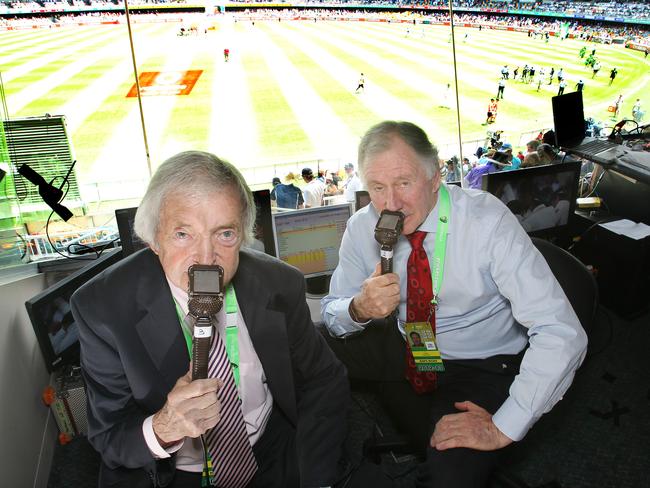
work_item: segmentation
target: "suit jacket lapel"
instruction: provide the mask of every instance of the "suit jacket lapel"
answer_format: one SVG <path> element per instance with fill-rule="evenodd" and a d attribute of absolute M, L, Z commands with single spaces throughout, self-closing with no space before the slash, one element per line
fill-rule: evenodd
<path fill-rule="evenodd" d="M 270 291 L 262 285 L 260 276 L 250 259 L 245 252 L 240 252 L 240 261 L 238 270 L 233 279 L 238 303 L 253 345 L 263 367 L 274 401 L 294 424 L 297 420 L 296 402 L 290 352 L 284 313 L 274 308 Z"/>
<path fill-rule="evenodd" d="M 153 252 L 149 251 L 151 255 L 151 261 L 137 271 L 143 275 L 135 299 L 146 311 L 146 315 L 134 325 L 148 354 L 155 366 L 160 372 L 165 381 L 167 387 L 171 389 L 179 378 L 185 374 L 189 367 L 189 356 L 171 293 L 158 258 Z"/>

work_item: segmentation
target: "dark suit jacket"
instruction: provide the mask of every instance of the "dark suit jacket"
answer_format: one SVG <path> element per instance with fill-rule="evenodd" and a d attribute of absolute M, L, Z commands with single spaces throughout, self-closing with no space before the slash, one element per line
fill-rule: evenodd
<path fill-rule="evenodd" d="M 173 459 L 168 463 L 155 462 L 145 442 L 142 429 L 144 419 L 161 409 L 176 381 L 188 371 L 189 357 L 169 287 L 158 257 L 147 248 L 127 258 L 97 276 L 79 289 L 72 298 L 72 310 L 79 327 L 81 347 L 81 363 L 87 387 L 88 405 L 88 439 L 101 455 L 103 463 L 100 485 L 128 482 L 131 487 L 139 477 L 144 486 L 151 483 L 164 485 L 174 469 Z M 312 323 L 304 292 L 304 278 L 296 269 L 256 251 L 242 250 L 238 269 L 233 279 L 240 308 L 253 344 L 263 366 L 274 402 L 296 429 L 296 445 L 302 486 L 324 486 L 333 483 L 345 433 L 349 391 L 344 367 L 335 357 Z"/>

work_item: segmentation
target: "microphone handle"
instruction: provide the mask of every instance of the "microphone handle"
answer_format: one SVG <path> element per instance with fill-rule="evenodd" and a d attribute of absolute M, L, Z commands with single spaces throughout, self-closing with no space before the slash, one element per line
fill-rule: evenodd
<path fill-rule="evenodd" d="M 199 379 L 206 379 L 208 376 L 209 353 L 211 345 L 213 327 L 210 319 L 206 317 L 199 317 L 194 327 L 194 331 L 192 343 L 192 381 Z"/>
<path fill-rule="evenodd" d="M 388 245 L 382 245 L 380 249 L 381 263 L 381 274 L 392 273 L 393 269 L 393 247 Z M 385 318 L 390 319 L 395 319 L 398 313 L 397 309 L 395 309 Z"/>
<path fill-rule="evenodd" d="M 382 245 L 380 250 L 381 262 L 381 275 L 385 274 L 392 273 L 393 269 L 393 247 L 386 245 Z"/>

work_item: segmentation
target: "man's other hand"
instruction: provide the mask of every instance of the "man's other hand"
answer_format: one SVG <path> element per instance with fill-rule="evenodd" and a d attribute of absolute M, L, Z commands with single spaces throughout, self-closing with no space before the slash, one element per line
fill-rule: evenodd
<path fill-rule="evenodd" d="M 173 389 L 168 393 L 166 402 L 162 409 L 154 415 L 152 424 L 154 432 L 163 449 L 187 437 L 196 438 L 217 424 L 220 419 L 220 404 L 217 397 L 217 391 L 222 385 L 222 380 L 214 378 L 191 381 L 191 366 L 187 373 L 177 381 Z"/>
<path fill-rule="evenodd" d="M 353 298 L 350 307 L 354 317 L 359 322 L 364 322 L 371 319 L 378 319 L 386 317 L 396 309 L 399 304 L 400 298 L 400 292 L 399 277 L 396 273 L 381 274 L 381 265 L 378 263 L 372 275 L 363 282 L 360 293 Z"/>
<path fill-rule="evenodd" d="M 462 447 L 485 451 L 490 451 L 502 448 L 513 442 L 494 425 L 491 414 L 471 401 L 455 402 L 455 407 L 462 412 L 443 416 L 437 423 L 430 442 L 431 447 L 441 450 Z"/>

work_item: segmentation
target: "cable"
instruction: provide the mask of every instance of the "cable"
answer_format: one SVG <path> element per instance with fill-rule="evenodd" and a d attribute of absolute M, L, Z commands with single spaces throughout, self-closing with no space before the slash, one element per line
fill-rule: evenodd
<path fill-rule="evenodd" d="M 604 176 L 606 172 L 606 170 L 603 170 L 601 174 L 598 178 L 598 179 L 589 193 L 583 197 L 585 198 L 589 197 L 594 194 L 597 188 Z"/>
<path fill-rule="evenodd" d="M 586 356 L 585 361 L 586 361 L 599 354 L 600 354 L 611 344 L 613 336 L 613 322 L 611 317 L 608 311 L 602 307 L 598 307 L 598 312 L 602 311 L 605 316 L 607 320 L 608 330 L 607 337 L 602 346 L 598 350 L 589 352 Z"/>
<path fill-rule="evenodd" d="M 49 234 L 49 226 L 51 218 L 54 213 L 54 209 L 49 215 L 45 227 L 45 231 L 48 243 L 56 253 L 65 258 L 73 260 L 90 261 L 99 259 L 104 251 L 119 239 L 119 236 L 100 247 L 96 248 L 79 243 L 73 243 L 68 245 L 65 250 L 68 254 L 66 255 L 59 251 L 52 241 Z M 56 176 L 48 183 L 54 187 L 54 181 L 60 178 L 64 179 L 59 188 L 62 189 L 64 185 L 66 185 L 66 189 L 58 203 L 59 203 L 65 199 L 70 189 L 69 176 L 71 173 L 72 168 L 76 162 L 76 159 L 72 164 L 68 172 L 65 177 Z M 78 246 L 82 249 L 87 249 L 95 253 L 95 257 L 89 257 L 82 258 L 74 256 L 85 254 L 71 251 L 71 246 Z"/>
<path fill-rule="evenodd" d="M 28 244 L 27 242 L 21 234 L 16 231 L 15 232 L 16 236 L 20 239 L 23 244 L 23 247 L 21 251 L 21 261 L 24 259 L 27 254 L 28 250 Z"/>
<path fill-rule="evenodd" d="M 49 225 L 52 215 L 56 212 L 52 211 L 48 217 L 45 227 L 46 234 L 47 240 L 50 245 L 55 252 L 65 258 L 73 260 L 89 261 L 98 259 L 100 254 L 96 253 L 96 258 L 80 258 L 66 255 L 59 251 L 53 243 L 49 235 Z"/>
<path fill-rule="evenodd" d="M 567 247 L 567 251 L 571 253 L 572 250 L 578 242 L 579 242 L 592 230 L 597 226 L 603 223 L 618 219 L 610 216 L 599 220 L 590 225 L 587 229 L 578 236 L 573 239 L 573 243 Z"/>

